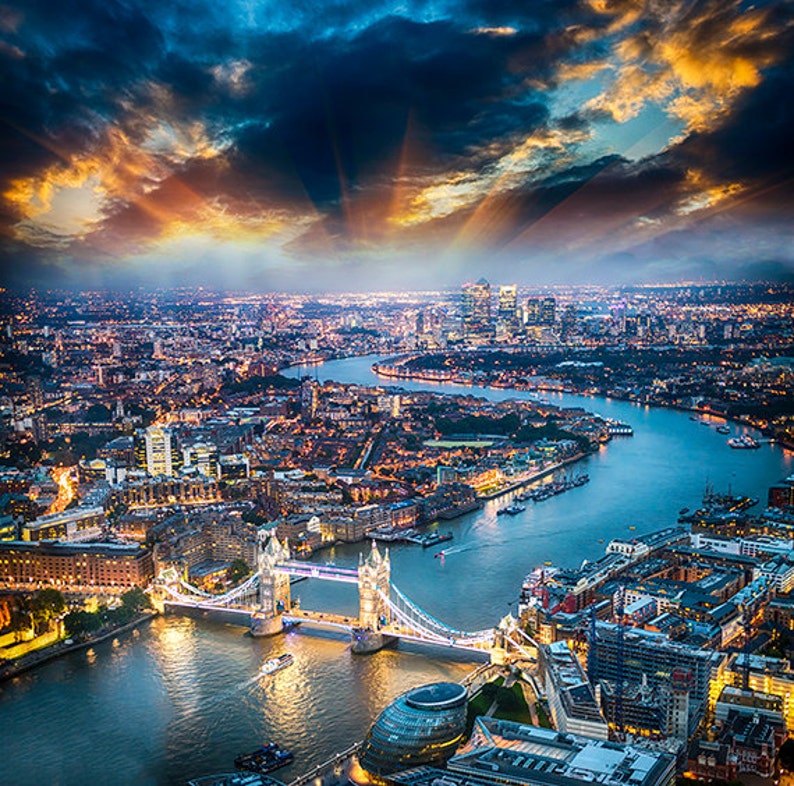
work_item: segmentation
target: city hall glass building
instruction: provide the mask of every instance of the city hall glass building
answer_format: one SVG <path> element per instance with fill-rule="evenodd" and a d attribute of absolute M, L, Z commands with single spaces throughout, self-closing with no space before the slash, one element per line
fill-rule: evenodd
<path fill-rule="evenodd" d="M 465 731 L 467 699 L 467 689 L 459 684 L 443 682 L 431 684 L 414 689 L 396 699 L 379 716 L 366 736 L 359 757 L 359 764 L 375 779 L 394 772 L 424 765 L 441 765 L 453 755 Z"/>

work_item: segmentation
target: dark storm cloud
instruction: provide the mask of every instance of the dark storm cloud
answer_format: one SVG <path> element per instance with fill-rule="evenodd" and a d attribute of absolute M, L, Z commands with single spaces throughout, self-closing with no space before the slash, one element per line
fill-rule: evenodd
<path fill-rule="evenodd" d="M 319 204 L 340 198 L 340 173 L 351 189 L 364 185 L 364 176 L 374 174 L 385 163 L 393 165 L 408 131 L 433 154 L 423 163 L 427 171 L 439 171 L 452 159 L 491 141 L 529 130 L 546 120 L 546 108 L 538 101 L 519 102 L 521 81 L 547 67 L 540 60 L 533 70 L 506 73 L 508 61 L 543 45 L 537 36 L 490 37 L 458 30 L 450 23 L 421 24 L 394 17 L 380 22 L 341 47 L 335 41 L 303 48 L 293 62 L 271 77 L 266 88 L 253 91 L 243 112 L 266 93 L 267 123 L 243 129 L 234 147 L 242 162 L 273 168 L 282 160 L 297 172 L 313 200 Z"/>
<path fill-rule="evenodd" d="M 791 142 L 794 125 L 794 102 L 791 97 L 794 84 L 794 58 L 783 65 L 773 70 L 759 87 L 745 96 L 739 103 L 735 112 L 712 132 L 694 136 L 681 146 L 680 156 L 688 162 L 704 161 L 712 172 L 726 178 L 749 179 L 782 183 L 788 181 L 788 189 L 794 188 L 790 181 L 794 173 L 794 147 Z"/>
<path fill-rule="evenodd" d="M 299 219 L 314 211 L 316 225 L 285 247 L 296 254 L 332 237 L 338 249 L 354 250 L 365 226 L 385 225 L 399 189 L 412 190 L 403 205 L 424 188 L 482 178 L 480 202 L 464 201 L 450 213 L 429 213 L 425 225 L 402 230 L 406 243 L 418 243 L 435 232 L 456 232 L 509 249 L 523 240 L 624 222 L 673 220 L 692 188 L 688 173 L 696 170 L 705 185 L 736 181 L 748 190 L 749 212 L 778 209 L 791 193 L 792 68 L 782 53 L 791 51 L 791 12 L 781 3 L 759 4 L 755 24 L 782 31 L 778 37 L 727 34 L 739 6 L 714 0 L 689 4 L 682 12 L 662 4 L 638 14 L 636 2 L 473 0 L 393 3 L 334 1 L 288 3 L 86 0 L 75 6 L 29 0 L 17 7 L 0 6 L 0 195 L 17 182 L 76 169 L 76 160 L 90 173 L 92 160 L 103 161 L 105 198 L 93 237 L 73 242 L 72 255 L 97 258 L 139 251 L 174 223 L 201 222 L 211 204 L 222 214 L 254 215 L 269 210 L 289 211 Z M 686 55 L 721 55 L 765 69 L 756 84 L 706 127 L 641 162 L 614 156 L 579 158 L 575 141 L 546 172 L 500 172 L 502 158 L 535 134 L 565 140 L 586 139 L 597 123 L 612 122 L 614 107 L 631 98 L 631 86 L 597 105 L 554 118 L 554 91 L 565 85 L 561 64 L 586 71 L 614 52 L 619 39 L 635 60 L 674 74 L 665 45 Z M 0 232 L 10 237 L 26 214 L 20 200 L 0 199 Z M 26 228 L 30 242 L 66 243 L 43 224 Z M 0 252 L 18 257 L 26 244 L 9 240 Z M 50 257 L 62 262 L 61 248 Z"/>

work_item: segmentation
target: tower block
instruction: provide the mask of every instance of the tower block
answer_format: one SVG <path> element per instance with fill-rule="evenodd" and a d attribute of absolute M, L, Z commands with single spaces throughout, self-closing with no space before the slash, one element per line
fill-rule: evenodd
<path fill-rule="evenodd" d="M 282 613 L 289 610 L 291 605 L 289 575 L 284 571 L 278 569 L 277 565 L 289 559 L 290 555 L 287 541 L 280 543 L 276 537 L 272 536 L 265 542 L 266 535 L 260 538 L 257 553 L 257 566 L 259 574 L 259 610 L 252 615 L 251 632 L 254 636 L 274 635 L 282 631 Z"/>
<path fill-rule="evenodd" d="M 394 638 L 383 633 L 381 629 L 389 625 L 390 619 L 390 610 L 387 602 L 390 591 L 390 564 L 388 550 L 382 556 L 373 540 L 371 551 L 366 560 L 360 554 L 358 570 L 359 608 L 359 626 L 352 631 L 352 652 L 357 653 L 368 653 L 377 651 L 387 644 L 392 642 Z"/>

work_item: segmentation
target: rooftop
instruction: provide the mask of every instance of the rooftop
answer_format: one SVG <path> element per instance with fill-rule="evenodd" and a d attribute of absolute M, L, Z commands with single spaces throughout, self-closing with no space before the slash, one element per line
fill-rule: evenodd
<path fill-rule="evenodd" d="M 476 721 L 470 742 L 450 761 L 444 778 L 459 784 L 458 773 L 488 782 L 562 786 L 575 783 L 597 783 L 603 786 L 653 786 L 666 782 L 673 773 L 675 759 L 671 754 L 650 752 L 630 745 L 614 743 L 512 722 L 480 717 Z"/>

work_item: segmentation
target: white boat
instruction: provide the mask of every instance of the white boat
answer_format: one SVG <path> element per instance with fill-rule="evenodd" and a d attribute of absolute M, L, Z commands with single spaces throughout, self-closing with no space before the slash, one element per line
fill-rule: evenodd
<path fill-rule="evenodd" d="M 294 658 L 291 653 L 283 653 L 277 657 L 268 659 L 261 667 L 261 674 L 266 675 L 271 674 L 292 664 Z"/>
<path fill-rule="evenodd" d="M 743 436 L 730 439 L 726 442 L 732 449 L 756 449 L 760 447 L 759 443 L 754 438 L 749 435 L 743 435 Z"/>

